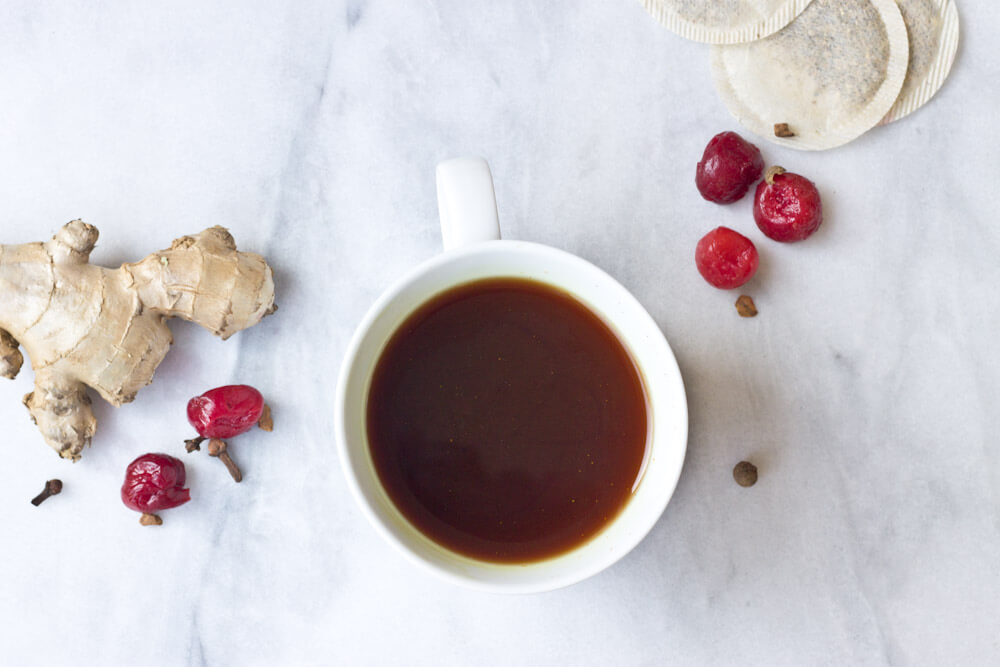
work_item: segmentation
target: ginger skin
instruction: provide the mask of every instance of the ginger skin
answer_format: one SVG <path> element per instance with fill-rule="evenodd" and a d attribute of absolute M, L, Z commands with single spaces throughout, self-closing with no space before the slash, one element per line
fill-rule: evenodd
<path fill-rule="evenodd" d="M 221 226 L 175 240 L 170 248 L 153 254 L 139 262 L 109 269 L 87 263 L 98 236 L 98 229 L 77 219 L 64 225 L 49 242 L 0 246 L 0 375 L 13 379 L 24 361 L 17 345 L 23 346 L 35 371 L 35 389 L 23 399 L 46 442 L 63 457 L 77 461 L 95 433 L 96 425 L 85 386 L 93 388 L 102 398 L 116 406 L 132 401 L 139 389 L 150 383 L 173 340 L 165 319 L 177 317 L 197 323 L 223 338 L 255 324 L 275 309 L 272 271 L 260 255 L 237 251 L 233 237 Z"/>

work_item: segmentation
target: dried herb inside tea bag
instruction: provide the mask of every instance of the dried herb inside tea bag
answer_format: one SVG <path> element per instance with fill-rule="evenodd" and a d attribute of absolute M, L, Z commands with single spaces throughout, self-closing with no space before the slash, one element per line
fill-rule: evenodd
<path fill-rule="evenodd" d="M 733 44 L 754 41 L 777 32 L 794 20 L 812 0 L 642 0 L 646 9 L 666 27 L 680 36 L 695 41 L 717 44 Z"/>

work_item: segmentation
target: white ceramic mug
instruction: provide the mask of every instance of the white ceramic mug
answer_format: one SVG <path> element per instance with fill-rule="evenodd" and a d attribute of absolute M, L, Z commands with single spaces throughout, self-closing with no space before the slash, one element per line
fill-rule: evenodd
<path fill-rule="evenodd" d="M 687 408 L 681 376 L 671 349 L 653 319 L 625 288 L 593 264 L 566 252 L 536 243 L 501 240 L 491 174 L 485 161 L 478 158 L 461 158 L 441 163 L 436 170 L 444 252 L 412 270 L 386 291 L 373 305 L 360 324 L 350 344 L 340 374 L 336 398 L 336 432 L 344 471 L 354 496 L 379 533 L 414 561 L 453 581 L 479 589 L 502 592 L 538 592 L 562 587 L 589 577 L 616 562 L 638 544 L 660 518 L 677 484 L 686 450 Z M 646 393 L 649 430 L 645 463 L 632 497 L 617 517 L 592 539 L 568 552 L 546 560 L 524 564 L 498 564 L 471 559 L 440 546 L 411 525 L 397 509 L 381 485 L 369 452 L 366 430 L 366 402 L 373 371 L 386 343 L 400 324 L 422 304 L 443 291 L 471 281 L 495 277 L 515 277 L 540 281 L 569 293 L 601 317 L 630 352 L 639 369 Z"/>

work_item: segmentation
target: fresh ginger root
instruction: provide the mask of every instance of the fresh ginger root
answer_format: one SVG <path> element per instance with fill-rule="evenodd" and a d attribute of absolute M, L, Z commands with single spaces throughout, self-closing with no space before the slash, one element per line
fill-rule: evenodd
<path fill-rule="evenodd" d="M 77 461 L 95 433 L 96 423 L 85 387 L 89 386 L 115 407 L 133 400 L 139 389 L 150 383 L 173 340 L 165 320 L 174 316 L 194 322 L 224 338 L 255 324 L 275 309 L 272 271 L 260 255 L 238 251 L 229 231 L 219 226 L 175 240 L 170 248 L 153 254 L 138 262 L 112 270 L 87 263 L 98 237 L 98 229 L 77 219 L 63 226 L 50 241 L 16 245 L 0 245 L 0 375 L 13 379 L 24 361 L 17 344 L 24 347 L 35 371 L 35 389 L 23 399 L 46 442 L 63 457 Z"/>

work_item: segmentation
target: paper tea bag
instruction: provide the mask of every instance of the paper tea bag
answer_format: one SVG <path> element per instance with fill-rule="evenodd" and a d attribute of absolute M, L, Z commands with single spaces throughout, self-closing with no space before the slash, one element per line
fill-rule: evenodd
<path fill-rule="evenodd" d="M 641 0 L 646 9 L 666 27 L 680 36 L 696 41 L 717 44 L 732 44 L 753 41 L 775 33 L 787 25 L 804 10 L 811 0 Z"/>
<path fill-rule="evenodd" d="M 909 67 L 900 95 L 881 123 L 885 124 L 903 118 L 928 102 L 941 87 L 950 72 L 957 50 L 959 39 L 959 19 L 954 0 L 897 0 L 909 35 Z"/>
<path fill-rule="evenodd" d="M 894 0 L 814 0 L 798 18 L 775 35 L 752 43 L 712 47 L 712 69 L 716 87 L 731 113 L 749 130 L 776 143 L 805 150 L 828 149 L 847 143 L 879 123 L 896 101 L 907 71 L 908 45 L 906 29 L 900 12 Z M 779 132 L 778 124 L 788 125 Z"/>

